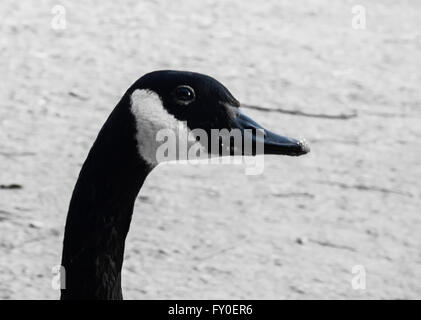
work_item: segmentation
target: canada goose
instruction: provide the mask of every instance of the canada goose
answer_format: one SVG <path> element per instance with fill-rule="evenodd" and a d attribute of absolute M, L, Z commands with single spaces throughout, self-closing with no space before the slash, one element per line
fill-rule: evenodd
<path fill-rule="evenodd" d="M 81 170 L 71 198 L 66 224 L 63 245 L 62 263 L 65 273 L 65 289 L 61 289 L 61 299 L 122 299 L 121 274 L 126 236 L 128 232 L 136 197 L 147 176 L 158 163 L 155 155 L 159 144 L 156 140 L 156 133 L 163 128 L 175 129 L 180 122 L 185 121 L 189 130 L 199 128 L 208 133 L 212 129 L 240 129 L 242 133 L 247 129 L 263 128 L 242 113 L 239 108 L 240 104 L 222 84 L 210 77 L 199 73 L 166 70 L 152 72 L 141 77 L 128 89 L 112 112 L 100 131 Z M 265 154 L 281 154 L 298 156 L 309 152 L 309 148 L 304 142 L 284 137 L 265 131 L 263 141 Z M 258 142 L 257 133 L 247 136 Z M 256 147 L 251 153 L 256 153 Z"/>

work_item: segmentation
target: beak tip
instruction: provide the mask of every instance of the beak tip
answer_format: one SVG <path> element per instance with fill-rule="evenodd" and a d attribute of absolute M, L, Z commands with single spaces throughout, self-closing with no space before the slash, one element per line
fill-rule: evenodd
<path fill-rule="evenodd" d="M 301 151 L 299 155 L 303 155 L 306 154 L 310 152 L 310 148 L 309 145 L 305 139 L 302 139 L 298 141 L 298 145 L 299 145 L 301 149 L 300 151 Z"/>

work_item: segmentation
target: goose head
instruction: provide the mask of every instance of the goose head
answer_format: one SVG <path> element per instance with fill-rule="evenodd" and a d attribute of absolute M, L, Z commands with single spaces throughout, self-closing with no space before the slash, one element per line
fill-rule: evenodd
<path fill-rule="evenodd" d="M 157 156 L 163 143 L 160 133 L 175 133 L 175 144 L 184 143 L 192 147 L 199 145 L 208 156 L 233 155 L 278 154 L 296 156 L 309 152 L 309 148 L 304 142 L 276 134 L 264 129 L 241 111 L 241 105 L 223 85 L 211 77 L 197 73 L 176 71 L 157 71 L 145 75 L 138 80 L 128 89 L 107 120 L 94 143 L 82 168 L 72 196 L 67 217 L 63 248 L 62 266 L 64 267 L 66 279 L 66 289 L 62 290 L 62 299 L 122 299 L 121 284 L 121 270 L 123 262 L 125 238 L 128 232 L 136 197 L 149 172 L 163 160 Z M 252 149 L 230 147 L 231 131 L 237 132 L 242 143 L 252 142 Z M 216 152 L 214 149 L 212 135 L 213 130 L 224 133 L 218 135 Z M 179 151 L 167 160 L 183 160 Z M 197 139 L 199 131 L 206 134 L 207 139 Z M 229 138 L 227 147 L 224 140 L 225 136 Z M 227 152 L 221 152 L 220 147 Z"/>
<path fill-rule="evenodd" d="M 130 97 L 130 106 L 136 122 L 137 140 L 140 156 L 154 167 L 163 160 L 156 157 L 163 139 L 159 139 L 159 131 L 171 131 L 176 133 L 176 144 L 179 145 L 183 139 L 187 142 L 188 148 L 197 143 L 201 148 L 203 152 L 209 155 L 242 155 L 273 154 L 295 156 L 303 155 L 309 152 L 309 147 L 304 141 L 283 136 L 272 132 L 264 128 L 242 112 L 241 104 L 234 97 L 226 87 L 212 77 L 199 73 L 180 71 L 163 70 L 149 73 L 143 76 L 132 85 L 127 92 Z M 234 147 L 232 140 L 234 130 L 240 137 L 240 148 Z M 174 155 L 166 158 L 170 160 L 184 160 L 181 154 L 175 151 Z M 212 139 L 215 129 L 220 135 L 216 140 Z M 248 142 L 251 147 L 247 149 L 244 147 Z M 204 134 L 199 136 L 198 132 Z"/>

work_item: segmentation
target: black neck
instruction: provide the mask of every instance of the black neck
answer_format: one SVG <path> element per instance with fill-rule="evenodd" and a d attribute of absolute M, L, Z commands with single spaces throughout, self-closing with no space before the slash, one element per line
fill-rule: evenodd
<path fill-rule="evenodd" d="M 62 265 L 65 271 L 65 288 L 61 292 L 61 299 L 122 299 L 121 284 L 121 270 L 123 261 L 125 240 L 128 232 L 135 200 L 143 183 L 151 169 L 138 154 L 135 137 L 136 131 L 135 119 L 129 109 L 127 98 L 123 98 L 114 110 L 101 130 L 82 168 L 72 196 L 66 223 L 63 247 Z"/>

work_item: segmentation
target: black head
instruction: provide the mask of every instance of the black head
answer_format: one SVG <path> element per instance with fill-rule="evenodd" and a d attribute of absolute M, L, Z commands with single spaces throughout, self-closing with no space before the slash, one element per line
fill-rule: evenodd
<path fill-rule="evenodd" d="M 183 71 L 162 70 L 149 73 L 140 78 L 132 87 L 131 90 L 142 89 L 147 89 L 153 91 L 159 96 L 165 109 L 179 121 L 186 121 L 190 129 L 200 128 L 206 130 L 215 129 L 230 128 L 230 126 L 234 113 L 225 106 L 229 105 L 237 109 L 240 105 L 226 87 L 212 77 L 198 73 Z"/>

